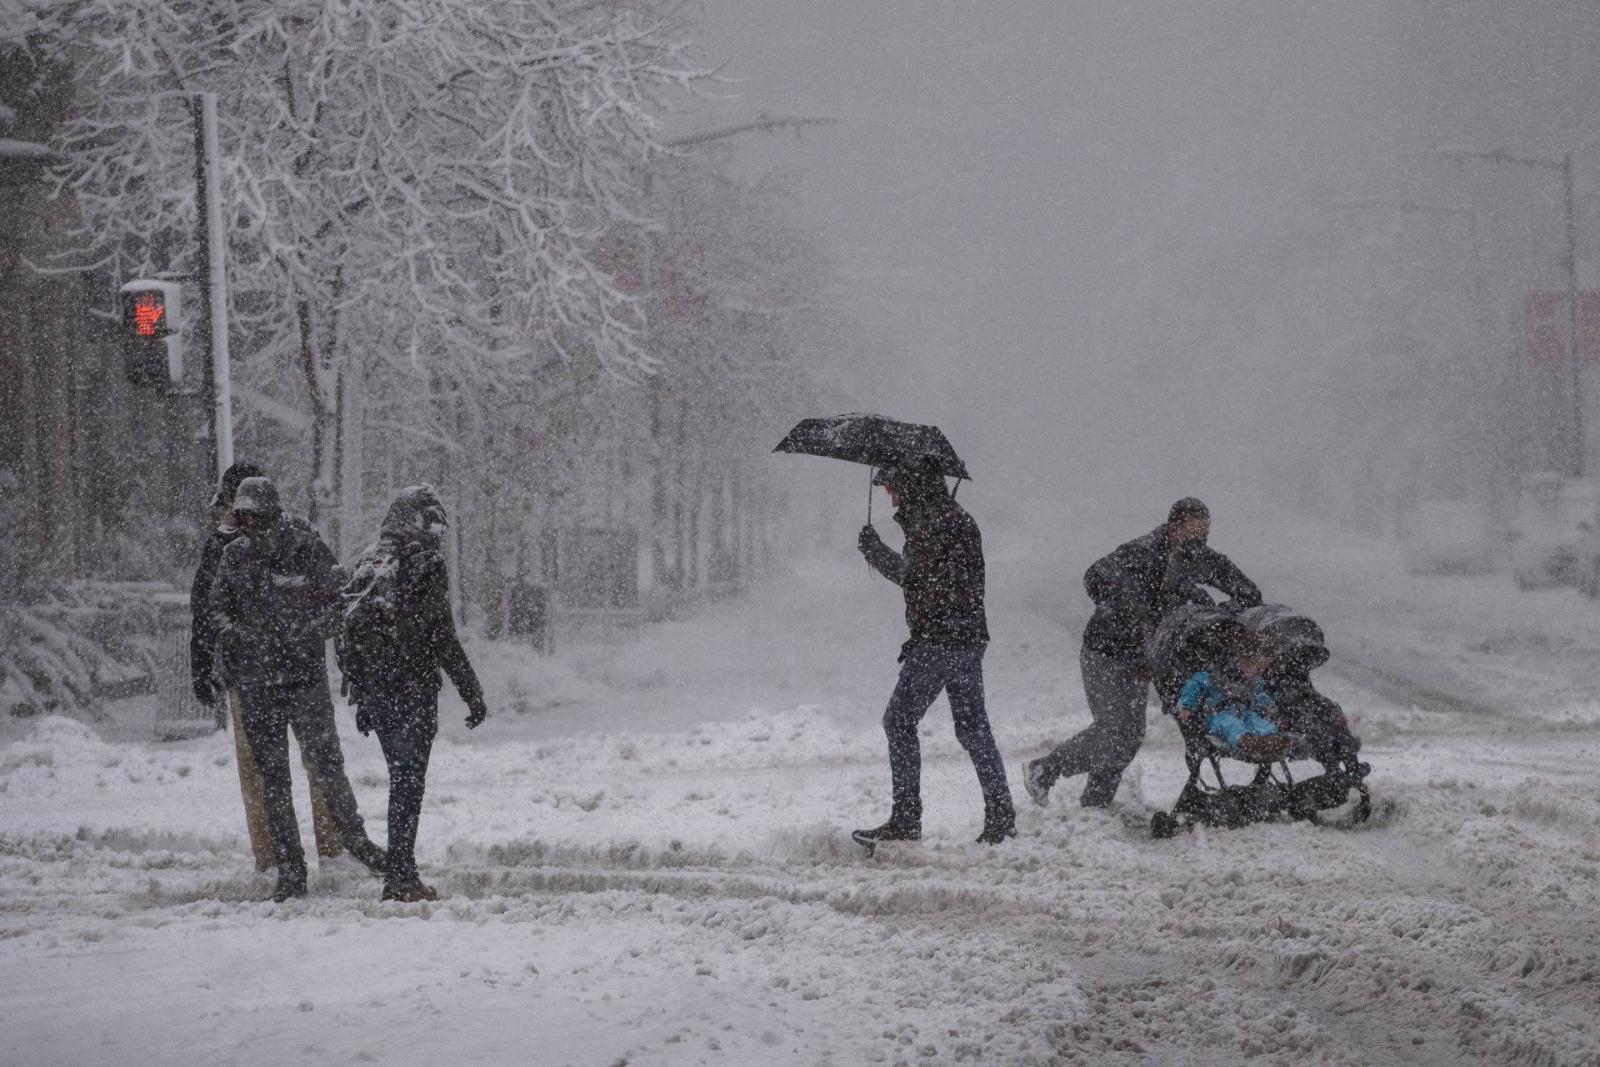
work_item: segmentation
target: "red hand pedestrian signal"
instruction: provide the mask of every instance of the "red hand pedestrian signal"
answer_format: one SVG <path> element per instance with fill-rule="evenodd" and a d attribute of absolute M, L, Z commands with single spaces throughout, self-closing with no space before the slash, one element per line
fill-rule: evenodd
<path fill-rule="evenodd" d="M 119 291 L 121 307 L 121 346 L 126 376 L 132 384 L 145 387 L 167 388 L 182 381 L 182 348 L 181 344 L 182 316 L 181 291 L 177 283 L 160 279 L 137 279 L 124 284 Z"/>
<path fill-rule="evenodd" d="M 155 292 L 146 292 L 139 295 L 134 305 L 134 315 L 135 331 L 138 336 L 152 338 L 162 336 L 160 326 L 166 312 L 166 308 L 160 294 Z"/>

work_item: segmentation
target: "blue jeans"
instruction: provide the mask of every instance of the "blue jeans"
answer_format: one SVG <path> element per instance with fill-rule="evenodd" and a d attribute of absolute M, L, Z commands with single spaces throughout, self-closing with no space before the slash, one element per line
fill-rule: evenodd
<path fill-rule="evenodd" d="M 409 693 L 369 697 L 363 707 L 377 735 L 389 771 L 388 826 L 388 876 L 390 881 L 403 882 L 417 877 L 414 850 L 432 745 L 438 730 L 437 696 Z"/>
<path fill-rule="evenodd" d="M 996 815 L 1012 813 L 1012 800 L 1004 766 L 985 710 L 982 665 L 984 645 L 909 645 L 904 655 L 899 679 L 882 720 L 888 742 L 895 816 L 905 819 L 921 820 L 919 723 L 942 691 L 948 694 L 957 739 L 973 762 L 987 811 Z"/>

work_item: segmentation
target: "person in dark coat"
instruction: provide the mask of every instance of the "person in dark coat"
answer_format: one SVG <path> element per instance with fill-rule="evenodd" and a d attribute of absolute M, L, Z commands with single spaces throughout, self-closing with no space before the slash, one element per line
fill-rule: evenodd
<path fill-rule="evenodd" d="M 1103 808 L 1112 803 L 1124 772 L 1141 747 L 1145 732 L 1145 711 L 1152 674 L 1145 647 L 1163 616 L 1180 604 L 1208 597 L 1201 586 L 1217 588 L 1247 608 L 1262 603 L 1257 586 L 1224 555 L 1207 546 L 1211 520 L 1206 504 L 1190 496 L 1174 503 L 1164 524 L 1096 561 L 1084 574 L 1084 588 L 1096 606 L 1083 635 L 1080 664 L 1092 724 L 1042 758 L 1024 764 L 1024 787 L 1038 805 L 1048 804 L 1048 792 L 1059 778 L 1087 774 L 1081 804 Z"/>
<path fill-rule="evenodd" d="M 200 561 L 191 586 L 191 628 L 190 651 L 192 686 L 195 697 L 203 706 L 216 707 L 221 703 L 225 689 L 216 652 L 216 629 L 210 603 L 211 593 L 224 547 L 240 535 L 232 511 L 235 493 L 244 478 L 263 476 L 263 472 L 251 463 L 235 463 L 226 470 L 210 503 L 218 518 L 218 524 L 204 544 Z"/>
<path fill-rule="evenodd" d="M 388 809 L 388 865 L 382 899 L 406 901 L 437 900 L 437 893 L 420 880 L 414 850 L 431 748 L 437 733 L 441 670 L 447 674 L 468 708 L 467 728 L 481 725 L 488 713 L 481 686 L 457 636 L 450 603 L 446 565 L 440 541 L 447 524 L 445 509 L 431 485 L 405 488 L 392 503 L 380 529 L 379 540 L 362 554 L 345 589 L 345 620 L 340 643 L 340 661 L 362 734 L 375 730 L 387 764 L 390 782 Z"/>
<path fill-rule="evenodd" d="M 995 845 L 1015 834 L 1015 812 L 1003 762 L 994 740 L 984 704 L 982 661 L 989 639 L 984 603 L 985 569 L 981 535 L 975 520 L 949 495 L 943 476 L 928 464 L 911 464 L 879 471 L 873 480 L 887 488 L 905 537 L 903 554 L 888 548 L 870 524 L 862 529 L 857 545 L 871 566 L 903 589 L 909 637 L 902 648 L 900 677 L 884 716 L 892 776 L 892 813 L 884 825 L 853 834 L 860 843 L 919 839 L 921 830 L 920 757 L 918 725 L 941 691 L 948 693 L 957 737 L 972 760 L 985 802 L 985 824 L 978 841 Z"/>
<path fill-rule="evenodd" d="M 282 513 L 276 488 L 265 476 L 242 479 L 234 499 L 233 512 L 241 534 L 224 548 L 211 600 L 226 678 L 239 690 L 243 724 L 260 780 L 279 876 L 273 900 L 306 895 L 306 865 L 292 798 L 286 734 L 291 725 L 300 743 L 308 771 L 325 798 L 347 851 L 376 875 L 385 873 L 385 853 L 368 838 L 344 766 L 328 684 L 324 646 L 337 617 L 339 586 L 332 553 L 308 523 Z"/>

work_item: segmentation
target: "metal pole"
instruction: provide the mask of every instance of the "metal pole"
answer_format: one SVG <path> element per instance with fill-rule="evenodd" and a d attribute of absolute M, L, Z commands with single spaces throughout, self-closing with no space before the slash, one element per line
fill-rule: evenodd
<path fill-rule="evenodd" d="M 1573 154 L 1569 152 L 1563 156 L 1561 165 L 1565 206 L 1566 263 L 1568 324 L 1567 351 L 1571 409 L 1571 475 L 1582 478 L 1585 468 L 1585 436 L 1579 328 L 1580 320 L 1577 256 L 1577 233 L 1575 209 Z"/>
<path fill-rule="evenodd" d="M 221 215 L 221 161 L 217 122 L 217 98 L 215 93 L 197 93 L 193 102 L 196 125 L 197 228 L 201 282 L 204 288 L 199 327 L 201 343 L 207 355 L 205 376 L 208 402 L 212 408 L 211 431 L 217 479 L 233 462 L 233 439 L 225 261 L 225 239 Z"/>

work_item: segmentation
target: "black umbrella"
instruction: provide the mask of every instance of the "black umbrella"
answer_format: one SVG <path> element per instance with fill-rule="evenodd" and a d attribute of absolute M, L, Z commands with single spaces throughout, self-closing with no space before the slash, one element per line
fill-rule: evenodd
<path fill-rule="evenodd" d="M 971 480 L 964 464 L 941 431 L 935 426 L 909 423 L 874 414 L 857 413 L 800 421 L 773 451 L 833 458 L 879 468 L 900 466 L 916 460 L 932 461 L 941 474 L 963 480 Z M 869 523 L 871 512 L 871 499 L 869 486 Z"/>

